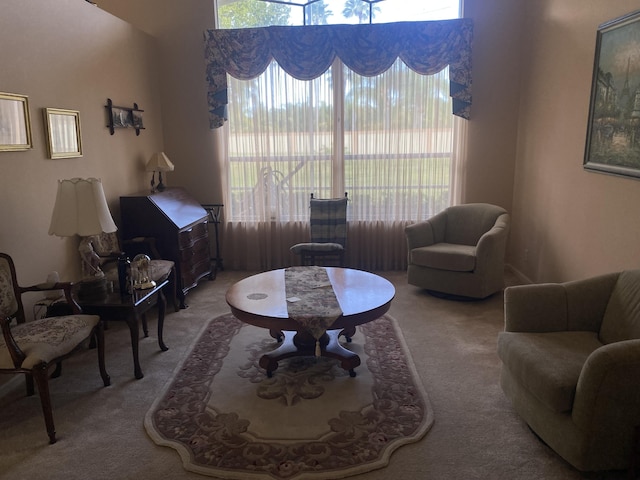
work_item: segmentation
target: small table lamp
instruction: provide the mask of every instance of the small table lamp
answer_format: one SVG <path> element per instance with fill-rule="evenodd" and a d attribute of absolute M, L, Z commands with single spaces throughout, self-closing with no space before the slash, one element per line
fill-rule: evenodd
<path fill-rule="evenodd" d="M 164 152 L 155 152 L 146 165 L 146 172 L 153 172 L 152 178 L 150 183 L 151 187 L 151 191 L 153 194 L 156 190 L 161 192 L 165 190 L 165 185 L 163 184 L 162 173 L 164 171 L 174 171 L 174 165 L 168 158 Z M 155 172 L 159 171 L 159 182 L 156 188 L 155 186 Z"/>
<path fill-rule="evenodd" d="M 75 178 L 68 180 L 59 180 L 58 189 L 48 234 L 63 237 L 68 237 L 76 235 L 82 237 L 79 247 L 79 251 L 82 259 L 84 273 L 80 292 L 93 292 L 98 295 L 106 292 L 106 280 L 100 266 L 100 260 L 92 247 L 90 237 L 98 234 L 116 232 L 117 228 L 110 213 L 104 193 L 101 181 L 94 178 L 85 179 Z"/>

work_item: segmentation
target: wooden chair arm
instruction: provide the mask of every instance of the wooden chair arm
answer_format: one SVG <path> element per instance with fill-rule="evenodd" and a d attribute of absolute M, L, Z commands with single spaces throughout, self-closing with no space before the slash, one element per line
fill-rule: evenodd
<path fill-rule="evenodd" d="M 122 245 L 125 252 L 132 257 L 138 254 L 143 253 L 149 255 L 151 259 L 160 259 L 162 258 L 158 251 L 155 237 L 136 237 L 128 240 L 123 240 Z"/>
<path fill-rule="evenodd" d="M 72 293 L 73 283 L 69 282 L 59 282 L 57 283 L 43 283 L 26 287 L 20 287 L 20 293 L 29 292 L 41 292 L 55 290 L 63 290 L 66 301 L 70 307 L 73 314 L 81 314 L 82 312 L 81 308 L 73 297 Z"/>
<path fill-rule="evenodd" d="M 0 316 L 0 327 L 1 327 L 5 343 L 10 355 L 15 368 L 20 368 L 26 356 L 19 347 L 16 342 L 11 332 L 10 323 L 10 319 L 4 316 Z"/>

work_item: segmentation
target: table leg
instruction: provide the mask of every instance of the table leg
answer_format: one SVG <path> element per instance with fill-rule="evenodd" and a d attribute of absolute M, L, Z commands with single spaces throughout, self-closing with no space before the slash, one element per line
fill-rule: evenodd
<path fill-rule="evenodd" d="M 280 343 L 284 339 L 284 335 L 282 331 L 274 329 L 270 329 L 270 336 L 275 339 Z"/>
<path fill-rule="evenodd" d="M 146 313 L 141 314 L 142 326 L 143 332 L 145 337 L 148 337 L 148 327 Z"/>
<path fill-rule="evenodd" d="M 144 377 L 140 364 L 139 359 L 139 330 L 138 319 L 137 315 L 131 315 L 126 321 L 129 327 L 130 331 L 132 350 L 133 354 L 134 368 L 134 375 L 136 379 L 140 379 Z"/>
<path fill-rule="evenodd" d="M 355 334 L 356 332 L 356 328 L 357 327 L 353 326 L 352 327 L 348 327 L 344 329 L 340 332 L 340 335 L 344 336 L 347 342 L 350 343 L 352 342 L 352 338 Z"/>
<path fill-rule="evenodd" d="M 158 334 L 158 342 L 159 346 L 162 351 L 167 351 L 168 349 L 163 340 L 163 328 L 164 320 L 166 309 L 166 298 L 161 289 L 158 296 L 158 318 L 157 322 Z"/>
<path fill-rule="evenodd" d="M 307 333 L 286 331 L 281 344 L 274 350 L 263 355 L 259 361 L 259 365 L 266 370 L 268 378 L 272 378 L 273 372 L 278 368 L 278 362 L 284 359 L 297 356 L 315 356 L 316 340 Z M 341 367 L 349 372 L 351 377 L 355 377 L 356 373 L 354 369 L 361 364 L 361 360 L 357 354 L 341 346 L 339 342 L 339 337 L 343 331 L 335 330 L 328 330 L 319 340 L 321 351 L 321 356 L 338 359 L 341 363 Z"/>

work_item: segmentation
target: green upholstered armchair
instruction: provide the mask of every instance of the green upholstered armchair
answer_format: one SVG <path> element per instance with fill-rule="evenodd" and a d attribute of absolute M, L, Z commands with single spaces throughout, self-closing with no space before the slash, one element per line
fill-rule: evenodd
<path fill-rule="evenodd" d="M 589 279 L 558 284 L 542 284 L 510 287 L 505 290 L 505 331 L 499 334 L 498 354 L 503 363 L 501 385 L 517 412 L 540 438 L 575 468 L 582 471 L 595 471 L 631 468 L 640 422 L 640 269 L 598 276 Z"/>
<path fill-rule="evenodd" d="M 504 260 L 510 217 L 503 208 L 493 205 L 481 203 L 475 203 L 449 207 L 426 221 L 405 227 L 408 250 L 408 283 L 435 292 L 470 298 L 484 298 L 502 289 L 504 285 Z"/>

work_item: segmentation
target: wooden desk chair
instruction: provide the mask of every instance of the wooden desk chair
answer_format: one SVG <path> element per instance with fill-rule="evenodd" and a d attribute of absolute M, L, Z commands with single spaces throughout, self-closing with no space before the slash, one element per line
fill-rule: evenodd
<path fill-rule="evenodd" d="M 333 259 L 342 267 L 344 266 L 344 255 L 346 250 L 347 232 L 347 220 L 346 215 L 348 198 L 346 192 L 344 198 L 322 199 L 316 199 L 312 192 L 310 202 L 310 242 L 296 244 L 290 248 L 291 252 L 301 256 L 301 265 L 315 265 L 318 260 Z"/>

